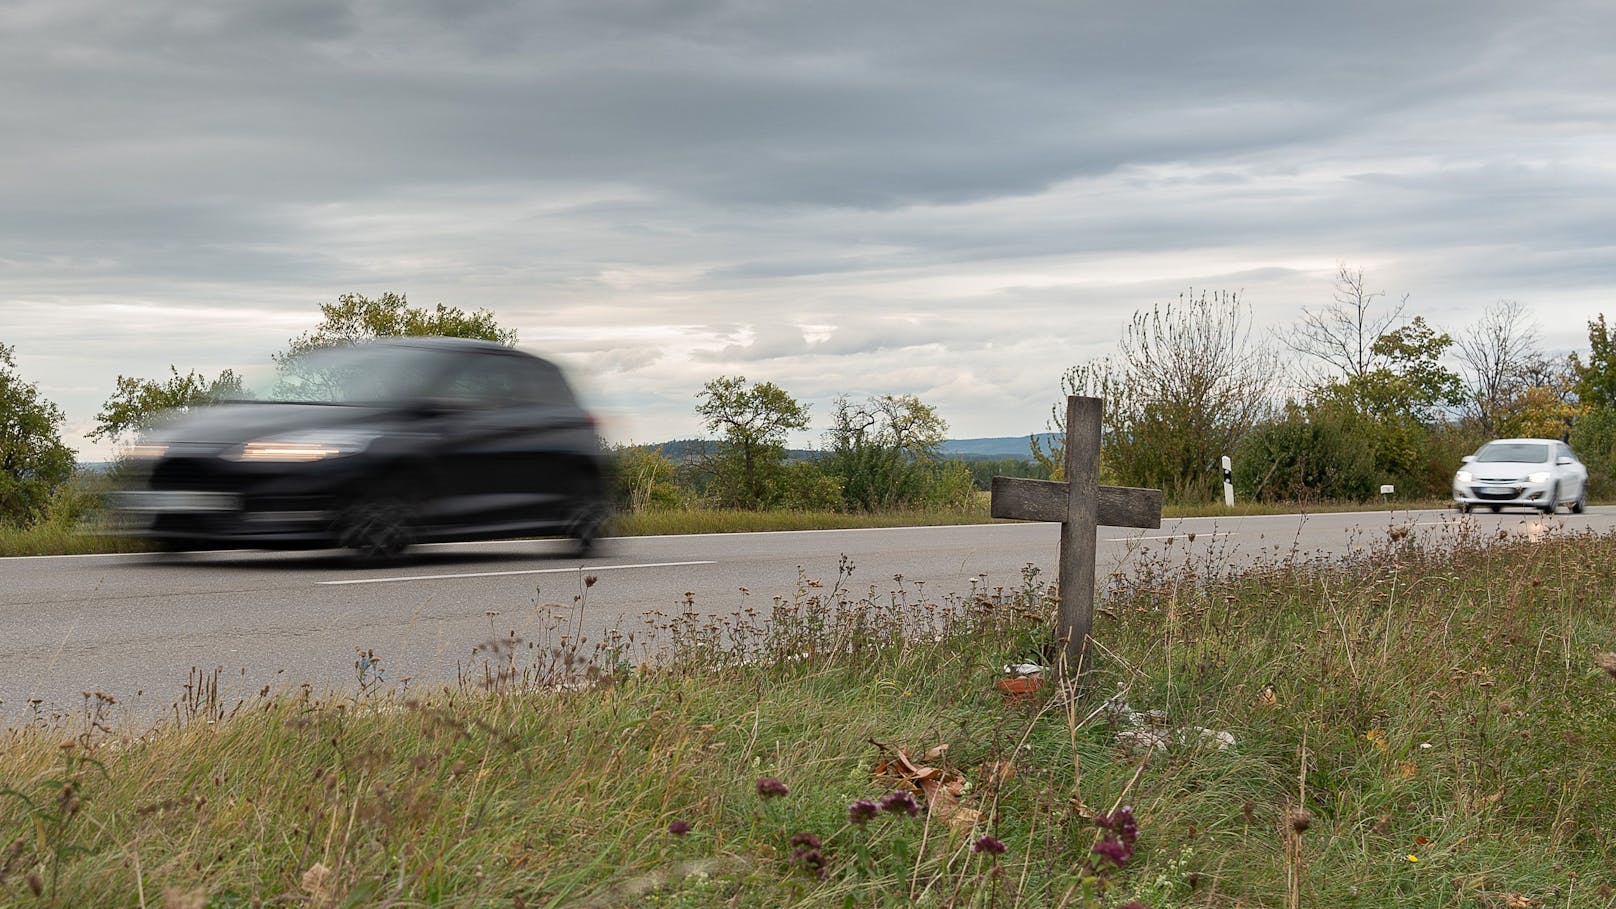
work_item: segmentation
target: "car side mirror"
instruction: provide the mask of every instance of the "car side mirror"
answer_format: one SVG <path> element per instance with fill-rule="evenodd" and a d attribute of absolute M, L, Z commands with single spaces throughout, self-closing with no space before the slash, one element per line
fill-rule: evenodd
<path fill-rule="evenodd" d="M 1556 459 L 1556 466 L 1568 466 L 1574 463 L 1572 458 L 1565 456 L 1561 456 Z"/>
<path fill-rule="evenodd" d="M 1466 455 L 1462 457 L 1461 462 L 1467 464 L 1472 463 L 1475 459 L 1475 455 Z"/>

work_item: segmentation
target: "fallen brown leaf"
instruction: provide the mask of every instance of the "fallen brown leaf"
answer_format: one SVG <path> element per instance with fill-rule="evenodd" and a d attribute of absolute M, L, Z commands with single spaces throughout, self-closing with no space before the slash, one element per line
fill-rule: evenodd
<path fill-rule="evenodd" d="M 945 819 L 948 826 L 958 834 L 967 834 L 980 823 L 981 815 L 977 809 L 961 808 Z"/>

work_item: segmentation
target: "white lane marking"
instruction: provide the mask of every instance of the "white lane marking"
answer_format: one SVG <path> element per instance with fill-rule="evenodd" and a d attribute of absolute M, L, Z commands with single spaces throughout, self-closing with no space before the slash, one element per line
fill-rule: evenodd
<path fill-rule="evenodd" d="M 1238 535 L 1238 532 L 1224 531 L 1186 531 L 1174 534 L 1147 536 L 1136 536 L 1117 538 L 1106 538 L 1104 542 L 1127 542 L 1172 540 L 1182 537 L 1186 538 L 1191 535 L 1198 537 L 1213 537 Z"/>
<path fill-rule="evenodd" d="M 323 581 L 315 583 L 328 586 L 391 583 L 437 580 L 530 575 L 552 573 L 579 573 L 631 569 L 692 566 L 718 564 L 712 560 L 588 566 L 521 570 L 456 573 L 448 574 L 388 577 Z"/>

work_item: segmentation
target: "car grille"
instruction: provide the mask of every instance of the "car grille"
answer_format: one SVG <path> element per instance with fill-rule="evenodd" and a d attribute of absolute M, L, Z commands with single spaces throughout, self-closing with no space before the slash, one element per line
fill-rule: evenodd
<path fill-rule="evenodd" d="M 185 458 L 167 458 L 156 464 L 150 479 L 150 488 L 160 490 L 215 490 L 227 488 L 223 484 L 216 463 L 211 459 Z"/>
<path fill-rule="evenodd" d="M 1507 487 L 1499 485 L 1496 486 L 1476 486 L 1471 488 L 1472 494 L 1476 499 L 1505 501 L 1519 498 L 1523 491 L 1518 487 Z M 1489 489 L 1507 489 L 1502 493 L 1488 492 Z"/>

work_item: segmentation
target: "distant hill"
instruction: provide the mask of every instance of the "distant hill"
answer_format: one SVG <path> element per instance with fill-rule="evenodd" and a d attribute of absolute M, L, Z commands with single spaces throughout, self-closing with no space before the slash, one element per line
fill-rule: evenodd
<path fill-rule="evenodd" d="M 1006 459 L 1031 460 L 1029 436 L 1013 436 L 949 440 L 945 441 L 938 451 L 945 456 L 966 460 L 1001 460 Z M 1054 433 L 1033 433 L 1047 446 Z"/>

